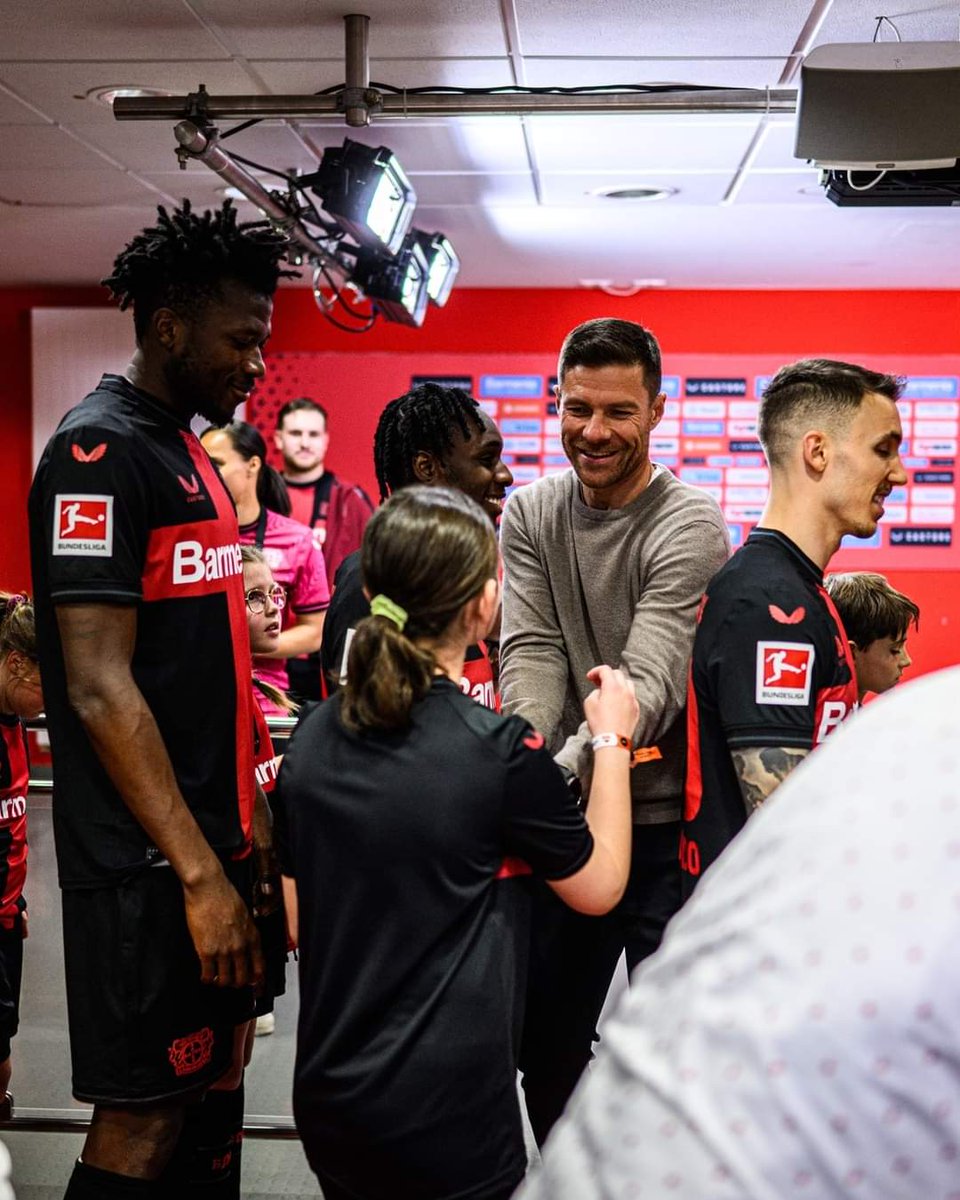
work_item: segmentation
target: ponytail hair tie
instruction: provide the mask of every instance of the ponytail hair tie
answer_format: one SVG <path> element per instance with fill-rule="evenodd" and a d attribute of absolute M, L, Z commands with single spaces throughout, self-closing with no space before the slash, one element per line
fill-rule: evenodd
<path fill-rule="evenodd" d="M 17 593 L 9 597 L 6 603 L 5 611 L 5 615 L 9 615 L 18 607 L 22 604 L 28 603 L 28 597 L 23 593 Z"/>
<path fill-rule="evenodd" d="M 403 631 L 408 619 L 408 613 L 399 605 L 383 594 L 379 594 L 370 601 L 370 610 L 373 615 L 383 616 L 395 624 L 399 631 Z"/>

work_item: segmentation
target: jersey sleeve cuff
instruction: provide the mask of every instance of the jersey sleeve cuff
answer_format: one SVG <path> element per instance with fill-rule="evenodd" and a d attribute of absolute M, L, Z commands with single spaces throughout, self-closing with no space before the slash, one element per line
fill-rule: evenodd
<path fill-rule="evenodd" d="M 568 878 L 576 873 L 585 866 L 593 853 L 594 841 L 592 834 L 587 831 L 587 838 L 580 852 L 572 863 L 559 871 L 555 870 L 541 873 L 543 878 L 548 881 L 561 881 Z"/>

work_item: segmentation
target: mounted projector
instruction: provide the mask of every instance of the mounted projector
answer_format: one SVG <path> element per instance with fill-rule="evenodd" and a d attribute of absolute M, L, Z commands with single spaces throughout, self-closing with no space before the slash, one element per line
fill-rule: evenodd
<path fill-rule="evenodd" d="M 814 48 L 802 63 L 797 122 L 796 157 L 812 161 L 821 168 L 848 171 L 923 170 L 953 168 L 960 155 L 960 42 L 880 42 L 825 45 Z"/>
<path fill-rule="evenodd" d="M 948 168 L 932 170 L 872 171 L 868 173 L 835 171 L 828 171 L 824 183 L 826 197 L 839 207 L 905 207 L 948 206 L 960 207 L 960 164 L 954 164 Z"/>

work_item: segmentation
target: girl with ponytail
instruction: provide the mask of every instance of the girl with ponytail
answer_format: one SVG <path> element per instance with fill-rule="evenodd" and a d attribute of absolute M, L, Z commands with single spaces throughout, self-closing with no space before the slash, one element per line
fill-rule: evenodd
<path fill-rule="evenodd" d="M 315 545 L 311 529 L 289 518 L 290 506 L 285 483 L 277 471 L 266 462 L 266 445 L 257 428 L 240 420 L 221 427 L 209 427 L 201 437 L 202 444 L 218 469 L 237 506 L 241 545 L 253 545 L 262 551 L 277 583 L 284 588 L 285 598 L 280 635 L 272 649 L 256 654 L 254 664 L 257 677 L 271 689 L 286 693 L 289 682 L 285 660 L 310 654 L 320 649 L 324 616 L 331 599 L 321 550 Z M 268 695 L 261 703 L 267 715 L 284 715 L 284 708 Z"/>
<path fill-rule="evenodd" d="M 43 711 L 43 696 L 38 664 L 33 604 L 25 594 L 0 593 L 0 882 L 0 1064 L 0 1120 L 9 1117 L 13 1102 L 7 1091 L 11 1073 L 11 1040 L 18 1027 L 23 940 L 26 936 L 26 903 L 22 895 L 27 863 L 26 801 L 28 786 L 28 761 L 23 720 L 36 718 Z"/>
<path fill-rule="evenodd" d="M 359 623 L 350 647 L 346 687 L 302 718 L 280 770 L 276 834 L 284 873 L 295 877 L 299 901 L 300 1015 L 293 1105 L 302 1142 L 327 1200 L 505 1200 L 521 1180 L 527 1162 L 515 1083 L 530 904 L 526 877 L 540 874 L 564 901 L 581 912 L 600 914 L 614 907 L 625 888 L 630 860 L 629 738 L 638 717 L 635 692 L 619 671 L 601 665 L 590 674 L 597 688 L 584 707 L 597 742 L 588 816 L 580 811 L 540 735 L 519 717 L 502 717 L 465 696 L 458 687 L 466 647 L 487 636 L 499 609 L 499 559 L 494 528 L 481 507 L 459 490 L 413 486 L 398 491 L 374 514 L 365 531 L 360 564 L 372 614 Z"/>

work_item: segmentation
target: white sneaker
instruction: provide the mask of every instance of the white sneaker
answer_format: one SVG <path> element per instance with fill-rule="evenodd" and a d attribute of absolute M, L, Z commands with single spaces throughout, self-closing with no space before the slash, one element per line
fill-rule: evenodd
<path fill-rule="evenodd" d="M 275 1016 L 273 1012 L 269 1012 L 261 1015 L 256 1020 L 254 1035 L 258 1037 L 274 1034 L 275 1029 Z"/>

